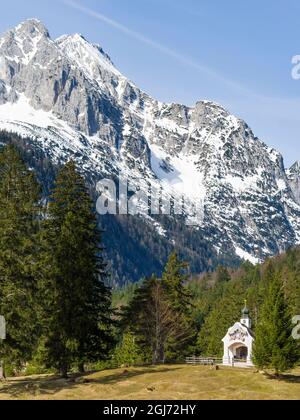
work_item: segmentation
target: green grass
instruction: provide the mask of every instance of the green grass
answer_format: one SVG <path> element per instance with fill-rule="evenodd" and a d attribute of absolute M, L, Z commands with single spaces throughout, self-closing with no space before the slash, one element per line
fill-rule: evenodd
<path fill-rule="evenodd" d="M 50 376 L 38 376 L 26 378 L 11 379 L 4 383 L 0 383 L 0 399 L 18 399 L 75 400 L 115 400 L 119 399 L 132 400 L 150 400 L 154 399 L 163 400 L 176 400 L 180 399 L 189 400 L 226 399 L 253 400 L 276 399 L 300 400 L 300 369 L 296 370 L 277 379 L 270 375 L 266 375 L 250 370 L 234 369 L 222 367 L 218 370 L 207 367 L 195 366 L 172 365 L 155 367 L 108 370 L 82 376 L 73 376 L 68 381 Z"/>

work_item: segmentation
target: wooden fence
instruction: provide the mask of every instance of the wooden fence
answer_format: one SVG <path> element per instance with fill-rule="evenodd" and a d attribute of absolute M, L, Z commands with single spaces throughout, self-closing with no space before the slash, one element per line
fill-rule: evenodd
<path fill-rule="evenodd" d="M 191 365 L 195 365 L 214 366 L 219 365 L 223 363 L 223 360 L 219 358 L 211 357 L 200 357 L 192 356 L 194 357 L 190 357 L 186 358 L 186 363 Z"/>

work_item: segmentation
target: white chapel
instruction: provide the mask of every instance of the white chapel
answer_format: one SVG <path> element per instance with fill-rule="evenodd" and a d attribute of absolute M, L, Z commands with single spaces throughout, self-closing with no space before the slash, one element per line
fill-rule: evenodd
<path fill-rule="evenodd" d="M 253 333 L 251 329 L 252 325 L 249 309 L 247 307 L 247 301 L 243 310 L 242 311 L 242 319 L 229 329 L 226 335 L 223 340 L 224 345 L 224 349 L 223 364 L 226 366 L 236 366 L 251 367 L 253 366 L 252 357 L 253 349 L 254 337 Z"/>

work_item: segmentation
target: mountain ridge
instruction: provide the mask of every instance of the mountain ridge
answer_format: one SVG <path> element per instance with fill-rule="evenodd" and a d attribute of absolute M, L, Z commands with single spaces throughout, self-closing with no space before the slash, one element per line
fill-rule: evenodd
<path fill-rule="evenodd" d="M 58 165 L 69 159 L 73 158 L 91 183 L 91 188 L 95 190 L 95 183 L 103 177 L 117 178 L 119 174 L 132 180 L 141 179 L 141 189 L 146 190 L 148 183 L 157 189 L 163 188 L 167 197 L 185 198 L 186 212 L 183 218 L 184 224 L 189 221 L 189 216 L 196 201 L 202 199 L 204 207 L 204 217 L 194 222 L 194 229 L 213 249 L 217 256 L 229 252 L 237 257 L 255 263 L 280 252 L 300 242 L 300 176 L 297 171 L 285 169 L 282 156 L 257 138 L 247 124 L 216 103 L 209 101 L 199 101 L 192 107 L 174 103 L 170 104 L 160 102 L 145 93 L 116 69 L 111 59 L 101 46 L 91 44 L 80 34 L 66 35 L 52 41 L 46 27 L 39 20 L 28 20 L 0 37 L 0 129 L 34 139 L 32 147 L 42 149 L 53 163 Z M 176 246 L 176 240 L 169 234 L 173 231 L 167 226 L 176 222 L 172 216 L 167 219 L 154 217 L 150 214 L 141 223 L 151 224 L 160 239 Z M 185 245 L 191 248 L 197 247 L 196 243 Z"/>

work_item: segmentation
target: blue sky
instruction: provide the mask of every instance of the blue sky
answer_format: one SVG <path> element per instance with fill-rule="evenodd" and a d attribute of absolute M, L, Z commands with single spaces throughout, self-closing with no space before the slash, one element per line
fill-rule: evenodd
<path fill-rule="evenodd" d="M 243 119 L 251 126 L 257 136 L 283 153 L 287 167 L 300 157 L 300 80 L 296 81 L 291 77 L 292 57 L 300 53 L 299 25 L 300 21 L 300 2 L 295 0 L 126 0 L 11 0 L 1 4 L 0 33 L 14 26 L 26 18 L 35 17 L 43 21 L 53 37 L 68 33 L 80 32 L 90 40 L 99 43 L 109 54 L 119 70 L 144 90 L 158 99 L 169 102 L 178 102 L 190 105 L 201 99 L 215 100 Z"/>

